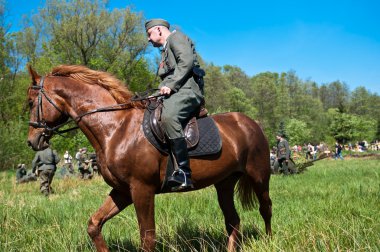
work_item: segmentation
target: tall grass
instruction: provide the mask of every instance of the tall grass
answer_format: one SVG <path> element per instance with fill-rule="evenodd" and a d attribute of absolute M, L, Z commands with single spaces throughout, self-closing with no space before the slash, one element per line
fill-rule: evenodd
<path fill-rule="evenodd" d="M 324 160 L 318 162 L 302 174 L 288 177 L 272 176 L 270 193 L 273 203 L 273 217 L 272 222 L 273 236 L 270 240 L 264 233 L 264 223 L 257 209 L 243 212 L 240 203 L 236 202 L 242 225 L 242 240 L 239 251 L 380 251 L 380 178 L 380 160 L 350 160 L 341 161 Z M 88 217 L 96 211 L 110 190 L 100 177 L 89 181 L 83 181 L 76 178 L 66 179 L 54 179 L 53 184 L 56 193 L 48 198 L 40 195 L 38 182 L 16 185 L 14 172 L 0 172 L 0 251 L 94 251 L 95 249 L 86 233 Z M 226 238 L 223 216 L 218 206 L 215 189 L 211 187 L 204 190 L 188 193 L 158 195 L 156 201 L 157 251 L 225 251 Z M 136 251 L 139 244 L 139 235 L 138 226 L 133 206 L 131 206 L 105 224 L 103 234 L 112 251 Z"/>

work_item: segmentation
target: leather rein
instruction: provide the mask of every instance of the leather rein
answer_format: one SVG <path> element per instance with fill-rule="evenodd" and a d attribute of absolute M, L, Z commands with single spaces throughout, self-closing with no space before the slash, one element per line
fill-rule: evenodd
<path fill-rule="evenodd" d="M 34 121 L 29 121 L 29 125 L 35 128 L 41 128 L 45 129 L 44 134 L 51 134 L 55 133 L 59 135 L 80 128 L 77 126 L 63 130 L 58 130 L 63 126 L 72 122 L 78 124 L 82 117 L 92 114 L 100 112 L 105 112 L 112 111 L 123 110 L 127 109 L 129 105 L 133 102 L 138 101 L 150 100 L 154 98 L 161 97 L 161 95 L 155 96 L 150 96 L 146 97 L 137 95 L 131 98 L 129 102 L 100 108 L 88 111 L 83 113 L 79 115 L 74 118 L 72 118 L 65 112 L 61 110 L 47 94 L 44 88 L 44 83 L 45 77 L 41 77 L 41 79 L 38 86 L 32 86 L 31 88 L 38 91 L 38 103 L 36 111 L 36 115 L 37 121 L 33 122 Z M 46 122 L 43 115 L 42 96 L 44 96 L 49 103 L 57 110 L 62 114 L 70 118 L 67 121 L 58 125 L 54 127 L 49 127 Z"/>

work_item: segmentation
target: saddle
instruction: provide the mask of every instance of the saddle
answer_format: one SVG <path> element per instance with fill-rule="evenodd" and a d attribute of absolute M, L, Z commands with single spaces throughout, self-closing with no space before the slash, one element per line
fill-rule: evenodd
<path fill-rule="evenodd" d="M 219 135 L 219 131 L 215 124 L 214 120 L 210 117 L 207 116 L 207 111 L 202 105 L 198 114 L 190 119 L 184 130 L 185 137 L 190 156 L 198 156 L 209 155 L 217 153 L 221 150 L 222 143 Z M 142 125 L 145 136 L 151 144 L 159 150 L 165 153 L 169 154 L 169 147 L 162 126 L 161 120 L 162 104 L 161 102 L 151 101 L 144 114 L 144 117 Z"/>
<path fill-rule="evenodd" d="M 199 118 L 207 116 L 207 111 L 204 106 L 201 106 L 200 111 L 197 117 L 192 117 L 185 127 L 184 131 L 185 139 L 187 143 L 187 148 L 190 149 L 194 147 L 198 144 L 199 140 L 199 131 L 198 127 L 197 118 Z M 164 103 L 158 102 L 157 103 L 156 107 L 150 115 L 150 121 L 149 121 L 151 129 L 156 138 L 163 144 L 168 144 L 162 127 L 161 116 L 163 104 Z"/>

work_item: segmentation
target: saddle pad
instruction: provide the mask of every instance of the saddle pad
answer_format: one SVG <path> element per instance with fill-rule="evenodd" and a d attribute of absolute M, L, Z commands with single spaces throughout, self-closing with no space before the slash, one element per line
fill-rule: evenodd
<path fill-rule="evenodd" d="M 199 143 L 194 147 L 190 149 L 188 153 L 190 157 L 210 155 L 220 152 L 222 146 L 222 142 L 219 133 L 219 131 L 214 121 L 211 117 L 205 117 L 197 120 L 198 124 L 199 132 L 200 136 Z M 157 148 L 158 150 L 167 154 L 169 153 L 168 145 L 163 143 L 159 142 L 151 130 L 149 122 L 150 114 L 151 112 L 147 109 L 145 110 L 142 126 L 145 136 L 153 146 Z"/>

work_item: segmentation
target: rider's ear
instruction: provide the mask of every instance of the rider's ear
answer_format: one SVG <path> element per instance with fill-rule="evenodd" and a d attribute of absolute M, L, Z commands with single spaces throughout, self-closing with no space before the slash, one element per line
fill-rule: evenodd
<path fill-rule="evenodd" d="M 36 85 L 37 83 L 37 79 L 40 79 L 41 76 L 38 75 L 37 72 L 32 69 L 31 65 L 28 64 L 28 70 L 32 80 L 32 85 Z"/>

